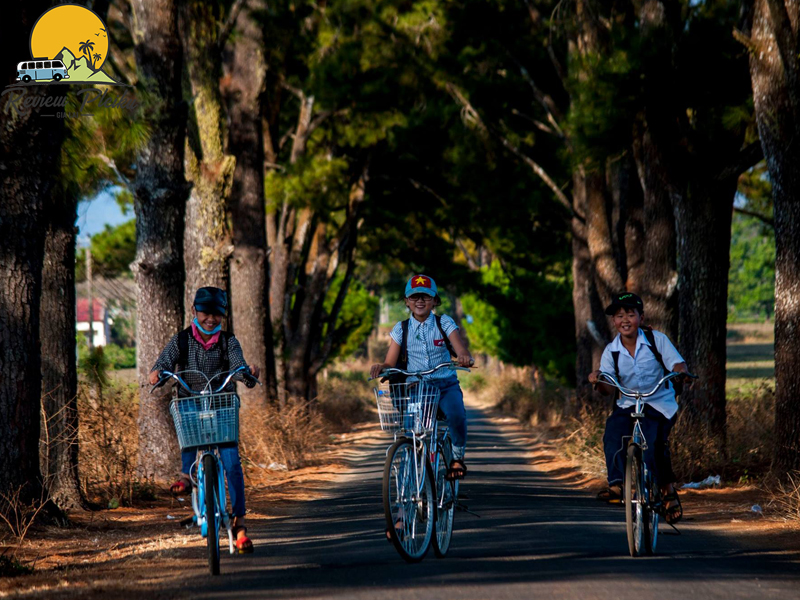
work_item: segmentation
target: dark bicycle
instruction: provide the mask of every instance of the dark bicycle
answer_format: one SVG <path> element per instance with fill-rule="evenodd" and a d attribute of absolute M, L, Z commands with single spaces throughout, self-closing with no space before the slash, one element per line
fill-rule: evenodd
<path fill-rule="evenodd" d="M 599 381 L 612 385 L 618 389 L 622 395 L 632 398 L 636 401 L 634 412 L 630 415 L 634 420 L 633 432 L 631 436 L 624 436 L 623 440 L 627 439 L 626 464 L 624 473 L 623 502 L 625 507 L 628 548 L 632 557 L 654 554 L 656 549 L 659 523 L 660 518 L 664 516 L 666 508 L 660 489 L 655 483 L 653 473 L 647 466 L 643 459 L 643 453 L 647 448 L 647 442 L 642 431 L 641 420 L 645 418 L 644 409 L 645 399 L 655 394 L 662 384 L 676 377 L 688 377 L 697 379 L 696 374 L 672 372 L 663 377 L 649 393 L 624 388 L 613 375 L 601 371 L 598 376 Z"/>

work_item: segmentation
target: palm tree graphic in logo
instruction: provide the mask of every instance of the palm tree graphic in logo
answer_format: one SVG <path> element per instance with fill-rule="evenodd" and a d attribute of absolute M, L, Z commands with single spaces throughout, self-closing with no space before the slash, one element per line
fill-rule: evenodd
<path fill-rule="evenodd" d="M 62 4 L 54 7 L 42 14 L 35 24 L 30 37 L 30 47 L 31 59 L 17 64 L 17 80 L 23 85 L 39 82 L 90 83 L 114 84 L 121 85 L 101 70 L 109 51 L 109 45 L 106 26 L 102 19 L 91 10 L 76 4 Z"/>

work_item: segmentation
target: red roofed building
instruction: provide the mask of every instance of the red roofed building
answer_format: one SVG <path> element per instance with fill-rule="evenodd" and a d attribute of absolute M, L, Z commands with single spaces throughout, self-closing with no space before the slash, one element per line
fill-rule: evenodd
<path fill-rule="evenodd" d="M 92 327 L 93 331 L 92 344 L 95 346 L 105 346 L 109 341 L 111 320 L 108 315 L 104 301 L 99 298 L 95 298 L 93 302 Z M 77 298 L 76 330 L 82 333 L 88 337 L 89 333 L 89 300 L 86 298 Z"/>

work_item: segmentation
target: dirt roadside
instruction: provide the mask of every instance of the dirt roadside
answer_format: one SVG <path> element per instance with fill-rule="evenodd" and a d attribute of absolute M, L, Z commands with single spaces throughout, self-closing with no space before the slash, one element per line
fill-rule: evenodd
<path fill-rule="evenodd" d="M 734 532 L 746 546 L 753 548 L 770 548 L 792 554 L 800 561 L 800 521 L 781 518 L 770 508 L 768 493 L 754 485 L 738 485 L 719 488 L 685 489 L 680 492 L 684 513 L 684 517 L 678 528 L 697 525 L 713 529 L 718 528 Z M 551 477 L 594 494 L 606 487 L 606 481 L 583 471 L 580 464 L 563 456 L 554 440 L 535 428 L 523 426 L 516 418 L 503 414 L 490 403 L 479 399 L 475 394 L 465 393 L 465 403 L 485 411 L 498 424 L 512 424 L 521 431 L 521 439 L 514 440 L 528 448 L 527 457 L 533 466 Z"/>
<path fill-rule="evenodd" d="M 15 556 L 19 562 L 34 569 L 31 574 L 0 578 L 0 598 L 64 598 L 119 597 L 119 589 L 128 589 L 127 597 L 137 597 L 146 594 L 151 597 L 162 597 L 157 593 L 165 584 L 186 577 L 187 572 L 206 573 L 206 546 L 197 529 L 187 530 L 180 527 L 179 521 L 191 515 L 190 498 L 175 499 L 164 489 L 156 500 L 145 505 L 86 513 L 74 512 L 69 515 L 74 525 L 68 528 L 41 527 L 30 530 L 21 548 L 9 545 L 13 541 L 0 542 L 0 555 Z M 344 457 L 348 449 L 361 438 L 369 435 L 374 425 L 367 423 L 356 426 L 351 433 L 338 434 L 314 465 L 291 471 L 249 472 L 246 485 L 248 509 L 247 521 L 257 552 L 270 552 L 269 520 L 286 505 L 319 497 L 347 469 Z M 266 532 L 266 540 L 255 532 Z"/>

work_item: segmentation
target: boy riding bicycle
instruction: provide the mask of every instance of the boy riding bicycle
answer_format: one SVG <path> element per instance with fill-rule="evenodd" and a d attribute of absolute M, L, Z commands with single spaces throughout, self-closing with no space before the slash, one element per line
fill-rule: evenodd
<path fill-rule="evenodd" d="M 376 378 L 383 369 L 398 367 L 398 360 L 406 359 L 407 365 L 399 367 L 412 371 L 423 371 L 449 361 L 451 354 L 455 354 L 459 366 L 470 367 L 472 358 L 458 331 L 458 327 L 452 318 L 446 315 L 439 316 L 433 313 L 433 309 L 441 304 L 436 285 L 432 278 L 424 275 L 416 275 L 407 282 L 404 295 L 406 306 L 411 314 L 411 318 L 397 323 L 390 333 L 391 341 L 384 363 L 371 365 L 370 376 Z M 448 479 L 461 479 L 466 475 L 467 469 L 464 458 L 467 430 L 463 394 L 457 377 L 452 371 L 440 370 L 426 377 L 426 381 L 440 390 L 439 410 L 445 415 L 451 432 L 453 444 L 453 459 L 448 467 Z"/>
<path fill-rule="evenodd" d="M 206 386 L 207 380 L 217 375 L 246 365 L 240 344 L 232 334 L 221 330 L 221 322 L 227 311 L 227 293 L 216 287 L 204 287 L 197 290 L 192 309 L 194 316 L 191 326 L 175 335 L 163 350 L 152 369 L 149 377 L 151 385 L 158 383 L 162 371 L 200 371 L 204 376 L 189 372 L 183 373 L 183 378 L 190 387 L 199 393 Z M 236 537 L 236 547 L 240 553 L 253 553 L 253 543 L 246 535 L 245 518 L 244 478 L 237 444 L 224 444 L 219 446 L 220 457 L 226 474 L 234 518 L 233 532 Z M 197 454 L 195 449 L 190 448 L 182 451 L 182 471 L 180 477 L 169 489 L 174 494 L 185 494 L 191 490 L 192 484 L 190 473 Z M 243 381 L 247 387 L 253 387 L 257 382 L 245 380 L 240 374 L 233 378 Z M 250 371 L 256 379 L 259 374 L 259 367 L 249 366 Z M 178 397 L 189 397 L 188 391 L 178 387 Z M 235 384 L 231 381 L 224 391 L 235 393 Z"/>
<path fill-rule="evenodd" d="M 604 396 L 617 392 L 612 386 L 598 381 L 599 372 L 613 374 L 623 387 L 640 390 L 650 389 L 669 371 L 687 373 L 687 365 L 666 335 L 643 326 L 643 303 L 640 297 L 630 292 L 616 295 L 604 312 L 612 318 L 619 335 L 606 347 L 601 358 L 600 370 L 591 373 L 587 378 Z M 666 521 L 672 525 L 682 518 L 682 507 L 674 486 L 675 476 L 672 470 L 669 447 L 669 434 L 676 420 L 678 408 L 674 386 L 668 382 L 648 400 L 644 407 L 645 418 L 641 423 L 644 436 L 649 443 L 642 457 L 664 493 L 667 504 Z M 621 503 L 625 450 L 623 438 L 631 435 L 633 420 L 630 415 L 636 407 L 633 399 L 620 396 L 611 415 L 606 422 L 604 445 L 608 477 L 608 489 L 598 494 L 598 498 L 613 503 Z"/>

